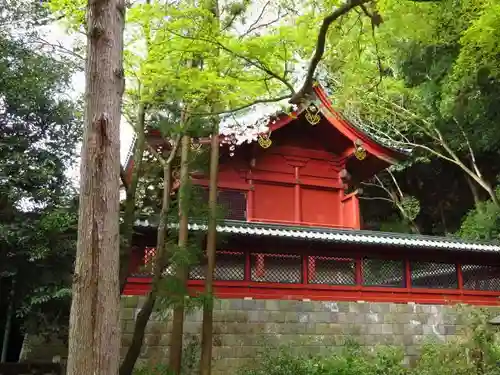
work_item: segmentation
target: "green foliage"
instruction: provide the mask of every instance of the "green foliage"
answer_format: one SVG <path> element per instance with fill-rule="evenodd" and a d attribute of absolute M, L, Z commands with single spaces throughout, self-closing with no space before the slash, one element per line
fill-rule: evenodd
<path fill-rule="evenodd" d="M 481 202 L 467 213 L 457 234 L 463 238 L 471 240 L 500 240 L 500 207 L 490 200 Z M 500 188 L 497 191 L 497 196 L 500 197 Z"/>
<path fill-rule="evenodd" d="M 496 375 L 500 374 L 500 369 L 498 365 L 500 358 L 500 344 L 496 330 L 489 325 L 488 321 L 492 316 L 485 311 L 480 309 L 473 309 L 465 312 L 463 318 L 466 324 L 466 328 L 461 337 L 453 341 L 446 343 L 428 343 L 423 346 L 421 356 L 414 370 L 414 374 L 425 375 Z"/>
<path fill-rule="evenodd" d="M 37 37 L 36 25 L 43 25 L 49 20 L 48 15 L 40 2 L 22 1 L 12 3 L 0 17 L 0 277 L 14 288 L 14 305 L 17 315 L 22 321 L 24 330 L 29 333 L 49 334 L 55 332 L 64 334 L 64 328 L 68 323 L 71 275 L 76 244 L 76 204 L 72 182 L 67 173 L 76 160 L 76 147 L 81 137 L 82 126 L 80 105 L 67 98 L 67 92 L 72 73 L 71 66 L 64 58 L 47 54 L 31 48 L 30 39 Z"/>
<path fill-rule="evenodd" d="M 199 340 L 196 336 L 192 336 L 184 342 L 184 344 L 181 371 L 180 375 L 195 375 L 199 374 L 200 344 Z M 134 370 L 133 375 L 173 375 L 173 373 L 166 364 L 158 363 L 150 364 L 152 363 L 140 366 Z"/>
<path fill-rule="evenodd" d="M 308 356 L 298 353 L 290 347 L 282 346 L 273 349 L 265 348 L 256 363 L 241 370 L 240 375 L 286 375 L 290 374 L 305 375 L 499 375 L 500 371 L 498 365 L 500 358 L 500 345 L 498 331 L 487 323 L 492 316 L 486 310 L 465 308 L 459 315 L 465 325 L 465 331 L 454 340 L 443 342 L 429 341 L 422 346 L 419 361 L 411 368 L 403 363 L 403 352 L 401 348 L 387 347 L 365 348 L 349 341 L 344 348 L 339 352 L 324 356 Z"/>
<path fill-rule="evenodd" d="M 403 354 L 401 350 L 392 348 L 377 348 L 373 351 L 367 350 L 352 342 L 351 342 L 339 353 L 328 356 L 307 356 L 298 354 L 287 347 L 280 347 L 275 350 L 268 350 L 264 351 L 256 366 L 249 369 L 244 369 L 239 373 L 242 375 L 285 375 L 289 374 L 304 375 L 401 375 L 409 373 L 402 364 L 403 358 Z"/>

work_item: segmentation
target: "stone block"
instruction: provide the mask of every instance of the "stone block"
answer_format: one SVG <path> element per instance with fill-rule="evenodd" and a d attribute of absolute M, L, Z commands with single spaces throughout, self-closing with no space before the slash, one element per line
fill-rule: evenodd
<path fill-rule="evenodd" d="M 122 296 L 121 299 L 121 304 L 122 308 L 136 308 L 138 305 L 139 297 L 137 296 Z"/>
<path fill-rule="evenodd" d="M 269 322 L 282 323 L 284 323 L 286 320 L 286 312 L 282 311 L 269 311 Z"/>
<path fill-rule="evenodd" d="M 397 322 L 397 314 L 387 312 L 389 313 L 383 313 L 383 320 L 382 318 L 383 323 L 390 323 L 392 324 Z"/>
<path fill-rule="evenodd" d="M 256 334 L 261 333 L 265 333 L 266 331 L 266 324 L 264 323 L 247 323 L 245 324 L 249 327 L 248 328 L 247 332 L 250 333 Z"/>
<path fill-rule="evenodd" d="M 299 302 L 300 301 L 288 300 L 280 300 L 278 301 L 279 309 L 280 311 L 287 312 L 294 312 L 298 310 L 297 306 Z"/>
<path fill-rule="evenodd" d="M 198 309 L 191 312 L 185 316 L 185 321 L 190 322 L 202 322 L 203 312 L 201 309 Z"/>
<path fill-rule="evenodd" d="M 377 313 L 368 313 L 365 315 L 365 319 L 366 323 L 379 323 L 383 322 L 383 318 L 381 314 Z"/>
<path fill-rule="evenodd" d="M 392 327 L 393 334 L 398 335 L 403 335 L 405 332 L 404 328 L 404 324 L 402 323 L 394 323 L 393 322 Z"/>
<path fill-rule="evenodd" d="M 423 334 L 423 329 L 422 324 L 419 324 L 412 323 L 408 324 L 404 324 L 404 333 L 407 334 L 415 334 L 419 335 Z"/>
<path fill-rule="evenodd" d="M 247 300 L 243 300 L 242 303 L 242 310 L 247 310 L 245 311 L 253 310 L 257 310 L 257 300 L 251 299 Z"/>
<path fill-rule="evenodd" d="M 362 312 L 361 304 L 357 302 L 349 302 L 349 310 L 347 310 L 351 313 L 355 313 L 358 314 Z"/>
<path fill-rule="evenodd" d="M 135 318 L 135 308 L 125 308 L 121 310 L 121 319 L 124 320 L 134 320 Z"/>
<path fill-rule="evenodd" d="M 297 305 L 297 311 L 304 312 L 311 312 L 315 311 L 314 304 L 313 302 L 309 301 L 300 301 L 302 302 Z"/>
<path fill-rule="evenodd" d="M 121 345 L 127 347 L 129 347 L 131 344 L 133 335 L 131 334 L 122 334 L 121 337 Z"/>
<path fill-rule="evenodd" d="M 392 335 L 394 333 L 393 330 L 393 325 L 391 324 L 381 324 L 381 328 L 382 334 L 388 335 Z"/>
<path fill-rule="evenodd" d="M 243 309 L 243 304 L 244 300 L 240 299 L 232 299 L 230 300 L 229 301 L 229 309 L 234 310 L 239 310 Z"/>
<path fill-rule="evenodd" d="M 336 320 L 336 315 L 337 314 L 325 311 L 323 311 L 321 312 L 317 312 L 311 315 L 311 321 L 318 323 L 330 323 L 332 320 L 332 315 Z"/>
<path fill-rule="evenodd" d="M 243 346 L 244 344 L 243 336 L 239 335 L 229 334 L 225 334 L 227 335 L 221 335 L 223 345 L 226 346 L 232 347 Z"/>
<path fill-rule="evenodd" d="M 347 313 L 347 323 L 361 324 L 365 324 L 366 322 L 366 315 L 362 313 L 351 312 Z M 340 319 L 339 322 L 340 323 L 341 323 Z"/>
<path fill-rule="evenodd" d="M 454 325 L 448 325 L 448 324 L 444 326 L 444 334 L 447 335 L 455 335 L 456 333 L 456 326 Z"/>
<path fill-rule="evenodd" d="M 278 333 L 289 334 L 305 334 L 306 332 L 306 328 L 304 324 L 296 323 L 283 323 L 285 324 L 280 324 L 277 331 Z"/>
<path fill-rule="evenodd" d="M 367 333 L 371 335 L 375 335 L 382 334 L 382 325 L 378 324 L 370 324 L 367 329 Z"/>
<path fill-rule="evenodd" d="M 289 312 L 285 312 L 285 322 L 290 323 L 299 323 L 299 319 L 298 312 L 294 311 L 287 311 Z"/>
<path fill-rule="evenodd" d="M 201 332 L 201 328 L 202 326 L 200 323 L 196 322 L 185 322 L 184 327 L 184 333 L 189 334 L 197 334 Z"/>
<path fill-rule="evenodd" d="M 265 300 L 265 310 L 272 311 L 278 311 L 280 308 L 278 301 L 279 300 Z"/>
<path fill-rule="evenodd" d="M 247 316 L 248 322 L 260 322 L 263 316 L 261 315 L 262 311 L 255 310 L 253 311 L 249 311 L 247 312 Z"/>
<path fill-rule="evenodd" d="M 342 330 L 342 333 L 349 335 L 353 335 L 356 336 L 360 335 L 365 334 L 368 332 L 368 325 L 364 324 L 361 324 L 349 323 L 347 324 L 339 324 Z"/>
<path fill-rule="evenodd" d="M 160 334 L 146 334 L 144 338 L 144 345 L 156 347 L 157 346 L 163 346 L 161 345 L 160 344 L 162 335 Z"/>
<path fill-rule="evenodd" d="M 305 324 L 303 323 L 308 323 L 311 319 L 312 314 L 311 314 L 307 312 L 297 312 L 297 315 L 299 323 Z"/>
<path fill-rule="evenodd" d="M 337 322 L 341 324 L 345 324 L 349 323 L 348 318 L 348 313 L 344 312 L 340 312 L 336 314 Z"/>
<path fill-rule="evenodd" d="M 138 297 L 137 306 L 138 308 L 142 308 L 142 307 L 144 304 L 147 298 L 146 296 L 140 296 Z"/>
<path fill-rule="evenodd" d="M 338 308 L 338 312 L 341 313 L 345 313 L 349 312 L 349 302 L 338 302 L 337 304 Z"/>

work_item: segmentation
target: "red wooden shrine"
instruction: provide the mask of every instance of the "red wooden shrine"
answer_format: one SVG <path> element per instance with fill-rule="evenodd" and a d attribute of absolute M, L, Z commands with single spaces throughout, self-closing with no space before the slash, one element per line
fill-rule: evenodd
<path fill-rule="evenodd" d="M 353 189 L 358 181 L 365 180 L 392 164 L 406 157 L 406 153 L 379 143 L 333 109 L 323 89 L 317 84 L 313 97 L 296 111 L 289 114 L 281 113 L 271 119 L 268 132 L 259 136 L 258 141 L 234 147 L 224 143 L 221 147 L 219 182 L 219 202 L 227 208 L 226 220 L 217 227 L 224 240 L 217 254 L 215 276 L 215 294 L 222 298 L 247 298 L 300 299 L 436 303 L 467 303 L 485 305 L 499 304 L 500 290 L 500 245 L 471 243 L 453 239 L 362 231 L 357 191 Z M 151 244 L 143 240 L 137 242 L 131 274 L 124 294 L 144 294 L 148 292 L 151 280 L 146 270 L 154 252 L 154 226 L 145 221 L 138 221 L 137 230 L 150 234 Z M 203 289 L 205 265 L 203 260 L 191 269 L 188 285 L 194 293 Z M 208 186 L 207 176 L 192 174 L 193 181 L 200 186 Z M 191 225 L 192 232 L 205 231 L 204 223 Z M 152 134 L 150 142 L 157 142 Z"/>

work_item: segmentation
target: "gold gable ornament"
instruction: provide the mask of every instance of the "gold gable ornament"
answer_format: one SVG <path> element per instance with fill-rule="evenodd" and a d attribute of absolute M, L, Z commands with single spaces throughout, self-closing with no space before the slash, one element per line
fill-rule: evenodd
<path fill-rule="evenodd" d="M 267 133 L 260 134 L 258 138 L 258 142 L 261 147 L 265 149 L 269 148 L 272 144 L 272 140 L 270 138 L 270 134 L 272 133 L 268 132 L 270 133 L 265 134 Z"/>
<path fill-rule="evenodd" d="M 201 151 L 202 145 L 197 138 L 193 138 L 190 147 L 192 151 L 197 152 Z"/>
<path fill-rule="evenodd" d="M 360 140 L 356 140 L 355 145 L 354 156 L 360 161 L 365 159 L 367 155 L 367 153 L 363 146 L 362 147 L 362 143 Z"/>
<path fill-rule="evenodd" d="M 305 117 L 308 122 L 312 125 L 316 125 L 321 121 L 321 117 L 319 113 L 319 108 L 313 103 L 312 103 L 307 106 L 306 111 Z"/>

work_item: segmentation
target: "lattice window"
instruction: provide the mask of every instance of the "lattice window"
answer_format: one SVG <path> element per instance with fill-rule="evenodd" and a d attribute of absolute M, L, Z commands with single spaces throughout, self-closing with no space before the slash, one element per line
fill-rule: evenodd
<path fill-rule="evenodd" d="M 364 259 L 362 269 L 363 281 L 363 285 L 368 286 L 404 287 L 406 286 L 404 266 L 404 262 L 402 261 L 375 259 Z"/>
<path fill-rule="evenodd" d="M 333 257 L 315 256 L 308 256 L 308 282 L 311 284 L 345 285 L 355 285 L 355 263 L 353 259 Z"/>
<path fill-rule="evenodd" d="M 470 264 L 468 265 L 462 265 L 463 288 L 471 290 L 500 291 L 500 266 L 478 265 L 474 265 Z"/>
<path fill-rule="evenodd" d="M 300 255 L 284 254 L 251 254 L 251 280 L 253 281 L 277 283 L 302 283 L 302 264 Z"/>
<path fill-rule="evenodd" d="M 233 190 L 220 190 L 218 196 L 218 203 L 222 206 L 224 211 L 224 215 L 226 219 L 235 220 L 246 220 L 246 196 L 245 192 L 241 191 Z"/>
<path fill-rule="evenodd" d="M 218 205 L 222 208 L 225 219 L 234 220 L 246 220 L 246 194 L 244 191 L 232 190 L 219 190 L 218 195 Z M 209 192 L 208 188 L 204 187 L 201 190 L 201 195 L 204 202 L 208 203 Z"/>
<path fill-rule="evenodd" d="M 457 289 L 458 287 L 456 264 L 437 263 L 429 262 L 412 262 L 411 267 L 412 287 L 417 288 Z"/>
<path fill-rule="evenodd" d="M 138 277 L 145 276 L 151 276 L 151 275 L 153 271 L 154 264 L 154 260 L 156 253 L 156 248 L 152 247 L 146 247 L 144 250 L 144 255 L 142 258 L 141 264 L 139 265 L 138 269 L 133 272 L 132 276 Z"/>
<path fill-rule="evenodd" d="M 242 252 L 218 251 L 216 257 L 216 266 L 214 270 L 214 280 L 235 281 L 240 281 L 244 280 L 245 274 L 245 254 Z M 192 266 L 188 277 L 192 280 L 204 280 L 207 265 L 205 258 L 201 264 Z"/>

